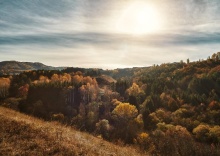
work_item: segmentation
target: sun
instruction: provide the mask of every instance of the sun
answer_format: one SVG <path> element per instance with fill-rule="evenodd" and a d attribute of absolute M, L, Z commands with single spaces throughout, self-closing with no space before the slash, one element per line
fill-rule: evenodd
<path fill-rule="evenodd" d="M 161 27 L 161 20 L 158 11 L 152 6 L 148 4 L 138 2 L 140 3 L 133 3 L 128 6 L 123 10 L 121 15 L 117 23 L 117 31 L 120 33 L 124 33 L 138 35 L 149 33 L 152 33 L 158 31 Z"/>

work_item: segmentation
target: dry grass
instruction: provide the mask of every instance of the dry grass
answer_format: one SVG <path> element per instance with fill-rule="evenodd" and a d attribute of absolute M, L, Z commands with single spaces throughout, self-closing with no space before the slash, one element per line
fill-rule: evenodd
<path fill-rule="evenodd" d="M 142 152 L 142 154 L 135 149 L 131 147 L 121 147 L 110 143 L 98 138 L 92 136 L 86 133 L 81 132 L 77 131 L 70 127 L 64 126 L 56 122 L 46 122 L 42 120 L 26 115 L 20 113 L 0 106 L 0 124 L 1 122 L 0 131 L 0 155 L 57 155 L 86 155 L 91 156 L 95 155 L 124 156 L 133 156 L 144 155 Z"/>

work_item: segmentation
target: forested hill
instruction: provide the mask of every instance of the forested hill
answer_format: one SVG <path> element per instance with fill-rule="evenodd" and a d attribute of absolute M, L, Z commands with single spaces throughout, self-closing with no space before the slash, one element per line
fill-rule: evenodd
<path fill-rule="evenodd" d="M 2 61 L 4 62 L 0 62 L 0 73 L 5 74 L 10 74 L 19 73 L 23 71 L 32 70 L 56 70 L 63 69 L 62 67 L 58 67 L 58 68 L 50 66 L 48 66 L 38 62 L 26 62 L 10 61 Z"/>
<path fill-rule="evenodd" d="M 218 53 L 213 55 L 206 60 L 199 60 L 195 62 L 190 62 L 189 58 L 186 62 L 181 61 L 172 63 L 166 63 L 149 67 L 141 67 L 111 70 L 75 68 L 67 68 L 63 70 L 44 70 L 28 71 L 12 76 L 4 76 L 0 78 L 0 104 L 6 107 L 12 108 L 47 120 L 56 120 L 96 135 L 100 135 L 104 139 L 116 143 L 135 144 L 143 150 L 154 155 L 210 155 L 220 155 L 220 115 L 220 62 Z"/>
<path fill-rule="evenodd" d="M 165 63 L 158 65 L 154 65 L 147 67 L 138 67 L 119 69 L 121 68 L 110 70 L 105 70 L 101 71 L 101 73 L 112 77 L 115 79 L 121 79 L 128 80 L 139 79 L 145 77 L 145 76 L 155 78 L 172 78 L 176 79 L 185 77 L 186 76 L 194 76 L 196 77 L 208 74 L 209 75 L 220 71 L 220 66 L 219 68 L 220 62 L 219 64 L 220 60 L 218 57 L 212 57 L 211 59 L 209 56 L 207 60 L 200 60 L 192 62 L 191 63 L 188 59 L 188 62 L 184 62 L 182 61 L 170 63 Z"/>

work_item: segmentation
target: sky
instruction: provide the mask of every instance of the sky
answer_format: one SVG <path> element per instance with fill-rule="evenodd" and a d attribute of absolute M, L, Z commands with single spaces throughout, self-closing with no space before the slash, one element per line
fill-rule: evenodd
<path fill-rule="evenodd" d="M 220 0 L 120 0 L 0 0 L 0 61 L 12 60 L 30 62 L 39 62 L 53 66 L 64 66 L 94 68 L 112 69 L 117 68 L 150 66 L 156 64 L 178 62 L 181 60 L 186 61 L 188 57 L 192 61 L 206 58 L 214 53 L 220 51 Z"/>

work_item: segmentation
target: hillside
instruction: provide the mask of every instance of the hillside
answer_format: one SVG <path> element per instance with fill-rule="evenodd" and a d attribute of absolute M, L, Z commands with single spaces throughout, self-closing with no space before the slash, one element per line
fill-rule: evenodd
<path fill-rule="evenodd" d="M 187 63 L 182 62 L 166 63 L 149 67 L 109 70 L 74 68 L 69 68 L 60 71 L 52 70 L 44 70 L 30 71 L 8 77 L 7 76 L 0 78 L 0 104 L 49 121 L 55 116 L 59 116 L 63 119 L 58 121 L 64 122 L 86 132 L 99 135 L 105 140 L 116 143 L 133 145 L 150 154 L 155 155 L 206 155 L 210 154 L 219 156 L 220 130 L 220 63 L 219 57 L 215 57 L 210 57 L 206 60 L 201 60 L 194 62 L 187 61 Z M 58 134 L 55 130 L 54 135 Z"/>
<path fill-rule="evenodd" d="M 55 70 L 64 69 L 61 67 L 56 68 L 58 67 L 56 67 L 48 66 L 38 62 L 26 62 L 10 61 L 2 61 L 4 62 L 0 62 L 0 73 L 5 74 L 15 73 L 19 73 L 23 71 L 32 70 Z"/>
<path fill-rule="evenodd" d="M 107 86 L 105 85 L 110 86 L 112 84 L 116 83 L 117 81 L 111 77 L 106 75 L 101 75 L 97 77 L 96 76 L 96 80 L 99 86 L 102 87 Z"/>
<path fill-rule="evenodd" d="M 72 128 L 64 126 L 56 122 L 46 122 L 33 117 L 28 116 L 12 110 L 0 106 L 0 124 L 1 122 L 0 131 L 0 155 L 117 155 L 121 156 L 127 155 L 132 156 L 144 155 L 136 152 L 134 148 L 126 147 L 120 147 L 105 141 L 82 132 L 77 131 Z"/>

